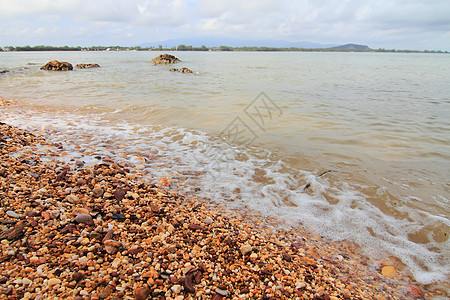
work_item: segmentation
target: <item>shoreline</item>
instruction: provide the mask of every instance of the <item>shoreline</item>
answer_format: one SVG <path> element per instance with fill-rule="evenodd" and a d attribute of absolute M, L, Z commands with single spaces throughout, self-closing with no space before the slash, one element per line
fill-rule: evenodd
<path fill-rule="evenodd" d="M 57 298 L 128 299 L 241 299 L 428 299 L 446 292 L 411 283 L 406 276 L 399 274 L 390 279 L 384 276 L 394 263 L 375 265 L 339 243 L 330 245 L 299 228 L 284 229 L 276 226 L 277 220 L 264 219 L 251 212 L 235 211 L 193 196 L 188 196 L 163 188 L 165 179 L 160 179 L 161 187 L 139 179 L 129 169 L 111 160 L 88 167 L 78 160 L 73 167 L 55 160 L 43 161 L 33 152 L 34 146 L 48 144 L 43 138 L 2 123 L 2 138 L 0 179 L 3 202 L 0 210 L 2 246 L 0 277 L 1 294 L 9 298 L 34 298 L 38 296 Z M 64 149 L 60 149 L 59 155 L 64 155 Z"/>

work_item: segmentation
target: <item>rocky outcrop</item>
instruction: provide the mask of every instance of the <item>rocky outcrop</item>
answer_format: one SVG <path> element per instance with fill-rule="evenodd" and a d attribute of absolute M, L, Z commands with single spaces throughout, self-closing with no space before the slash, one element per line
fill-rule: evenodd
<path fill-rule="evenodd" d="M 97 64 L 78 64 L 74 67 L 81 69 L 92 68 L 97 68 L 101 66 Z"/>
<path fill-rule="evenodd" d="M 185 67 L 184 67 L 180 69 L 173 68 L 169 70 L 172 72 L 176 72 L 185 73 L 189 74 L 187 73 L 193 73 L 193 71 Z"/>
<path fill-rule="evenodd" d="M 60 62 L 56 60 L 48 62 L 46 65 L 45 65 L 40 68 L 41 70 L 58 71 L 64 71 L 73 70 L 73 65 L 67 62 Z"/>
<path fill-rule="evenodd" d="M 169 54 L 162 54 L 155 58 L 150 61 L 155 65 L 169 65 L 175 63 L 180 62 L 180 60 L 174 56 Z"/>

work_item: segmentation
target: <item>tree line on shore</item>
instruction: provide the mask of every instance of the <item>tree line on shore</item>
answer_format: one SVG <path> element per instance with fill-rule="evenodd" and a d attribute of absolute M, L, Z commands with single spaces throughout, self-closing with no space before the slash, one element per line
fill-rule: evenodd
<path fill-rule="evenodd" d="M 181 44 L 175 47 L 166 48 L 160 45 L 157 47 L 143 47 L 137 46 L 133 47 L 113 46 L 98 46 L 82 47 L 78 46 L 74 47 L 66 46 L 58 46 L 60 47 L 42 45 L 32 46 L 12 46 L 0 47 L 0 51 L 15 51 L 19 52 L 24 51 L 240 51 L 283 52 L 382 52 L 405 53 L 449 53 L 448 51 L 434 50 L 408 50 L 386 49 L 382 48 L 376 49 L 366 49 L 362 50 L 356 49 L 345 49 L 323 48 L 305 48 L 291 47 L 287 48 L 277 47 L 250 46 L 234 47 L 229 46 L 209 47 L 203 45 L 200 47 L 189 46 Z"/>

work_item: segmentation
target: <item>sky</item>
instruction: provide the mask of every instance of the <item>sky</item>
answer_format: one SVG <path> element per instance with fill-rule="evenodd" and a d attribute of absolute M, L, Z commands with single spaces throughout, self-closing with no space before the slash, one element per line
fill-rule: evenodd
<path fill-rule="evenodd" d="M 0 0 L 0 46 L 23 46 L 27 45 L 78 46 L 110 45 L 135 46 L 143 43 L 186 38 L 232 38 L 248 40 L 279 40 L 291 42 L 307 41 L 324 44 L 341 44 L 354 43 L 367 45 L 372 48 L 430 50 L 439 50 L 450 51 L 450 0 L 307 0 L 110 0 Z"/>

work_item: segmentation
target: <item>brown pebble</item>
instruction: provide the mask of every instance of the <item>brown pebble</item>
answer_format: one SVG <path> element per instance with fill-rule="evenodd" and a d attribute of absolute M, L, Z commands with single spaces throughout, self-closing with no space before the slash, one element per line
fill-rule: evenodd
<path fill-rule="evenodd" d="M 94 188 L 92 191 L 92 193 L 93 197 L 98 198 L 103 196 L 104 190 L 101 188 Z"/>
<path fill-rule="evenodd" d="M 223 299 L 223 296 L 217 293 L 212 297 L 212 300 L 219 300 Z"/>
<path fill-rule="evenodd" d="M 125 190 L 121 189 L 117 189 L 114 193 L 114 196 L 116 200 L 121 201 L 124 197 L 126 193 Z"/>
<path fill-rule="evenodd" d="M 421 290 L 417 287 L 413 285 L 409 285 L 408 287 L 409 289 L 408 294 L 412 296 L 415 299 L 422 299 L 424 296 L 424 294 L 422 290 Z"/>
<path fill-rule="evenodd" d="M 283 253 L 282 256 L 283 259 L 289 262 L 293 261 L 292 260 L 292 256 L 291 255 L 287 253 Z"/>
<path fill-rule="evenodd" d="M 137 247 L 139 248 L 136 248 L 128 250 L 128 254 L 132 255 L 136 255 L 142 252 L 143 250 L 143 248 L 141 247 Z"/>
<path fill-rule="evenodd" d="M 185 276 L 183 283 L 185 290 L 190 293 L 195 293 L 195 289 L 193 285 L 193 281 L 194 273 L 190 273 Z"/>
<path fill-rule="evenodd" d="M 155 204 L 151 203 L 150 206 L 151 211 L 156 214 L 159 214 L 161 211 L 159 207 Z"/>
<path fill-rule="evenodd" d="M 189 229 L 194 230 L 204 230 L 206 229 L 202 226 L 197 224 L 190 224 L 189 227 Z"/>
<path fill-rule="evenodd" d="M 82 273 L 78 272 L 75 272 L 72 276 L 72 280 L 76 282 L 78 282 L 84 279 L 85 277 Z"/>
<path fill-rule="evenodd" d="M 27 211 L 26 214 L 28 217 L 34 217 L 39 216 L 39 213 L 35 211 Z"/>
<path fill-rule="evenodd" d="M 75 221 L 79 223 L 82 223 L 88 225 L 93 225 L 93 223 L 94 223 L 92 218 L 91 215 L 84 213 L 80 213 L 82 214 L 78 214 L 75 218 Z"/>
<path fill-rule="evenodd" d="M 23 224 L 18 224 L 12 228 L 5 230 L 3 230 L 0 234 L 0 240 L 7 239 L 11 241 L 16 239 L 20 237 L 22 234 L 24 230 L 25 226 L 25 224 L 21 223 Z"/>
<path fill-rule="evenodd" d="M 148 299 L 149 294 L 150 296 L 151 291 L 150 289 L 146 287 L 142 287 L 135 290 L 135 299 L 138 300 L 144 300 Z"/>
<path fill-rule="evenodd" d="M 43 211 L 41 214 L 41 217 L 42 215 L 44 221 L 48 221 L 51 217 L 49 213 L 47 211 Z"/>

